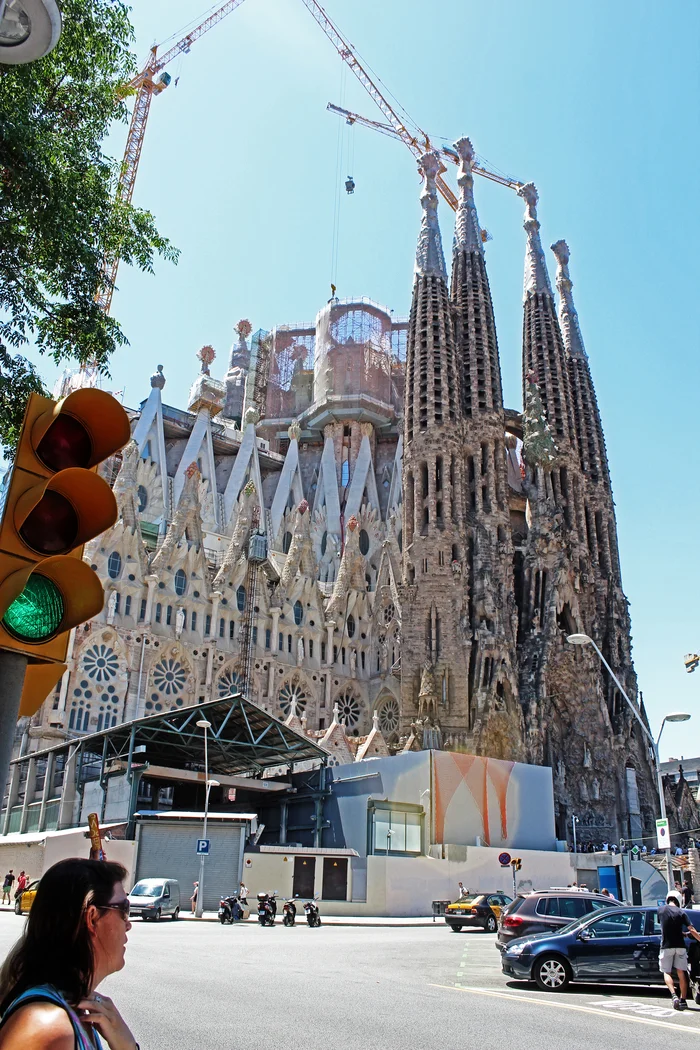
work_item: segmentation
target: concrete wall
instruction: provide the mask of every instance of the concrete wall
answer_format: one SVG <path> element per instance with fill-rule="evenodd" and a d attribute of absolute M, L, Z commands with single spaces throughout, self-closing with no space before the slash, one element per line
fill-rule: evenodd
<path fill-rule="evenodd" d="M 13 867 L 16 877 L 23 868 L 31 879 L 39 878 L 51 866 L 61 860 L 74 857 L 89 858 L 90 842 L 82 828 L 69 832 L 54 834 L 48 833 L 45 838 L 37 840 L 36 836 L 17 837 L 10 843 L 0 841 L 0 868 L 4 868 L 3 873 Z M 125 884 L 128 889 L 132 885 L 135 866 L 136 842 L 129 840 L 118 840 L 104 840 L 103 845 L 108 859 L 122 864 L 127 868 L 128 876 Z"/>

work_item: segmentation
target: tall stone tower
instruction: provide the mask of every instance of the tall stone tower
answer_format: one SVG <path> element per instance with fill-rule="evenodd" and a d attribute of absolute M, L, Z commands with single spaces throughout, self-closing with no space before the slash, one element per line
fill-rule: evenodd
<path fill-rule="evenodd" d="M 416 257 L 414 285 L 408 335 L 404 402 L 402 647 L 401 684 L 402 716 L 405 726 L 418 716 L 424 721 L 423 746 L 447 745 L 468 728 L 469 620 L 466 573 L 468 542 L 466 529 L 462 442 L 462 392 L 455 334 L 437 214 L 437 157 L 429 152 L 420 159 L 425 184 L 421 195 L 422 220 Z"/>
<path fill-rule="evenodd" d="M 469 715 L 468 728 L 478 749 L 495 757 L 511 757 L 519 752 L 522 730 L 517 695 L 517 673 L 515 657 L 515 603 L 513 593 L 513 555 L 508 498 L 505 447 L 505 424 L 500 365 L 492 299 L 484 260 L 484 244 L 475 207 L 473 188 L 474 150 L 468 137 L 454 143 L 460 158 L 459 197 L 453 246 L 451 296 L 454 312 L 460 374 L 464 470 L 465 474 L 466 574 L 469 586 L 468 625 L 470 644 L 468 680 Z"/>

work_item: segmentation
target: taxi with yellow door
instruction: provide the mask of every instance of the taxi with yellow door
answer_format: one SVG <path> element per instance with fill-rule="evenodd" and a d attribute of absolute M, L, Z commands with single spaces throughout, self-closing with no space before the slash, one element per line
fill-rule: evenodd
<path fill-rule="evenodd" d="M 29 882 L 21 894 L 17 894 L 14 906 L 14 911 L 16 915 L 21 915 L 29 912 L 33 903 L 40 880 L 36 879 Z"/>
<path fill-rule="evenodd" d="M 454 932 L 459 932 L 464 926 L 479 927 L 489 933 L 496 933 L 498 926 L 498 922 L 502 911 L 511 903 L 512 899 L 500 891 L 489 893 L 469 893 L 446 907 L 444 919 Z"/>

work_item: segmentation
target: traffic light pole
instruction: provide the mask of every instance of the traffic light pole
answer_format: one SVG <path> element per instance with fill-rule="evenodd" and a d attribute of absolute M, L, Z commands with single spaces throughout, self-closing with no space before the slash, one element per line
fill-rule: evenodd
<path fill-rule="evenodd" d="M 0 809 L 8 777 L 10 763 L 18 718 L 28 658 L 24 653 L 0 650 L 0 694 L 2 698 L 0 705 Z"/>

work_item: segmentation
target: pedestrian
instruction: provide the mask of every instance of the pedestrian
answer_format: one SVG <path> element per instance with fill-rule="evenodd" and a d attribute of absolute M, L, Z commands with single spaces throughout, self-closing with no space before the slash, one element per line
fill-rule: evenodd
<path fill-rule="evenodd" d="M 24 870 L 22 870 L 19 875 L 17 879 L 17 889 L 15 893 L 15 900 L 18 900 L 21 896 L 25 889 L 28 884 L 29 880 Z"/>
<path fill-rule="evenodd" d="M 601 895 L 608 897 L 613 897 L 612 893 L 606 888 L 604 888 L 600 890 Z"/>
<path fill-rule="evenodd" d="M 9 869 L 4 878 L 2 890 L 2 903 L 10 904 L 10 897 L 13 885 L 15 881 L 15 877 L 13 873 L 13 869 Z"/>
<path fill-rule="evenodd" d="M 677 856 L 682 856 L 683 854 L 683 850 L 681 846 L 677 845 L 674 852 L 676 857 Z"/>
<path fill-rule="evenodd" d="M 0 1050 L 98 1050 L 106 1044 L 112 1050 L 139 1050 L 134 1038 L 111 999 L 96 992 L 99 985 L 109 975 L 123 969 L 129 923 L 129 902 L 122 883 L 128 873 L 120 864 L 75 858 L 57 862 L 43 875 L 22 936 L 9 953 L 0 971 Z"/>
<path fill-rule="evenodd" d="M 469 895 L 469 891 L 463 886 L 462 881 L 458 882 L 459 899 L 466 899 Z"/>
<path fill-rule="evenodd" d="M 688 908 L 692 906 L 693 900 L 693 894 L 692 885 L 686 882 L 683 888 L 683 907 Z"/>
<path fill-rule="evenodd" d="M 191 910 L 192 914 L 195 914 L 197 902 L 198 892 L 198 881 L 194 881 L 193 885 L 194 889 L 192 896 L 190 897 L 191 905 Z"/>
<path fill-rule="evenodd" d="M 684 929 L 696 940 L 700 942 L 700 936 L 690 922 L 687 915 L 681 908 L 681 898 L 677 891 L 670 891 L 666 897 L 666 904 L 658 909 L 658 915 L 662 937 L 659 958 L 659 967 L 664 976 L 664 981 L 672 996 L 674 1010 L 687 1010 L 688 976 L 688 959 L 684 936 Z M 680 997 L 676 995 L 673 973 L 674 968 L 677 972 L 680 989 Z"/>
<path fill-rule="evenodd" d="M 239 887 L 239 899 L 243 904 L 247 905 L 248 903 L 247 898 L 249 891 L 242 880 Z"/>

